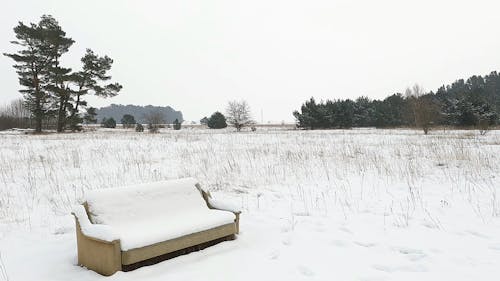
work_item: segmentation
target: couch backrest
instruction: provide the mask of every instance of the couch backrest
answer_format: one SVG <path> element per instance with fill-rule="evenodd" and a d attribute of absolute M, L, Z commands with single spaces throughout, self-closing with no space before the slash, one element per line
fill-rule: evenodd
<path fill-rule="evenodd" d="M 181 212 L 201 210 L 205 210 L 208 208 L 204 200 L 196 186 L 197 182 L 194 178 L 184 178 L 175 180 L 163 181 L 118 188 L 113 188 L 91 191 L 86 194 L 86 199 L 90 220 L 94 223 L 112 225 L 121 224 L 133 220 L 145 220 L 156 217 L 166 215 L 174 215 Z"/>

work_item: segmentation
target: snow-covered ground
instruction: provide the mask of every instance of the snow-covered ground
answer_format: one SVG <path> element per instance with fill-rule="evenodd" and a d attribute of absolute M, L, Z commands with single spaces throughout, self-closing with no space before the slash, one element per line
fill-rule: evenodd
<path fill-rule="evenodd" d="M 483 137 L 474 131 L 433 131 L 426 137 L 420 131 L 404 130 L 289 131 L 268 129 L 264 131 L 238 133 L 193 129 L 152 134 L 118 130 L 109 130 L 72 134 L 27 135 L 10 133 L 0 134 L 0 280 L 336 280 L 498 280 L 500 273 L 500 131 L 492 131 Z M 111 277 L 104 277 L 76 265 L 76 247 L 74 223 L 69 213 L 71 208 L 89 190 L 188 176 L 196 177 L 218 199 L 231 201 L 242 208 L 241 233 L 235 241 L 225 242 L 207 249 L 127 273 L 119 272 Z"/>

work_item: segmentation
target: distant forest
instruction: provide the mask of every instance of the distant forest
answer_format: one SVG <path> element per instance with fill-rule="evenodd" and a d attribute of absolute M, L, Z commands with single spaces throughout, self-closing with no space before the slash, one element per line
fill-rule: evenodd
<path fill-rule="evenodd" d="M 149 122 L 144 119 L 148 114 L 155 113 L 159 113 L 161 116 L 161 120 L 168 124 L 172 124 L 177 118 L 179 122 L 183 123 L 183 116 L 181 111 L 177 111 L 169 106 L 161 107 L 163 106 L 155 106 L 149 105 L 145 106 L 129 105 L 124 105 L 112 104 L 109 106 L 103 107 L 96 110 L 98 123 L 104 118 L 112 118 L 115 120 L 121 120 L 124 115 L 128 114 L 133 116 L 138 123 L 145 124 Z"/>
<path fill-rule="evenodd" d="M 407 127 L 412 126 L 423 127 L 425 132 L 430 126 L 441 125 L 461 127 L 477 126 L 481 124 L 491 126 L 499 123 L 500 101 L 500 75 L 495 71 L 485 76 L 472 76 L 466 80 L 462 79 L 456 81 L 450 85 L 442 86 L 435 92 L 424 92 L 420 86 L 416 85 L 406 90 L 404 94 L 396 93 L 382 100 L 373 100 L 363 96 L 354 100 L 346 99 L 329 100 L 318 102 L 313 98 L 305 102 L 299 110 L 294 112 L 298 127 L 309 129 L 323 129 L 361 127 Z"/>

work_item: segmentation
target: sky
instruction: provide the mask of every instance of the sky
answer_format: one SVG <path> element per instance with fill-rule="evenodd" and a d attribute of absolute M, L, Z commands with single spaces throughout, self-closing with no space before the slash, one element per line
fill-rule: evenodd
<path fill-rule="evenodd" d="M 111 104 L 168 105 L 183 112 L 184 120 L 198 120 L 217 111 L 224 112 L 229 100 L 246 100 L 250 105 L 254 119 L 259 122 L 294 122 L 292 112 L 311 96 L 317 99 L 355 98 L 362 95 L 377 99 L 399 92 L 416 83 L 430 91 L 461 78 L 487 74 L 494 70 L 500 70 L 500 39 L 498 28 L 500 24 L 500 1 L 486 0 L 465 1 L 449 0 L 423 0 L 417 1 L 395 0 L 332 0 L 328 1 L 264 0 L 199 0 L 159 1 L 91 0 L 81 1 L 18 0 L 3 2 L 0 14 L 0 53 L 16 51 L 15 47 L 8 42 L 15 39 L 12 28 L 19 22 L 37 22 L 44 13 L 54 16 L 68 35 L 76 41 L 68 53 L 64 55 L 63 63 L 78 71 L 86 47 L 101 55 L 107 55 L 114 59 L 112 72 L 113 80 L 125 86 L 119 96 L 109 99 L 90 98 L 90 106 L 100 107 Z M 0 105 L 20 97 L 18 79 L 10 59 L 0 55 Z"/>

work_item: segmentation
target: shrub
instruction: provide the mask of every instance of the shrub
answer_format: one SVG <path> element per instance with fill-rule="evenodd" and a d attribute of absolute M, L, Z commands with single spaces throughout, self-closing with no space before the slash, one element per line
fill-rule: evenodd
<path fill-rule="evenodd" d="M 116 120 L 115 122 L 114 118 L 103 118 L 101 124 L 102 127 L 107 128 L 116 128 Z"/>
<path fill-rule="evenodd" d="M 124 114 L 121 120 L 121 122 L 123 127 L 126 128 L 133 128 L 136 123 L 135 117 L 129 114 Z"/>
<path fill-rule="evenodd" d="M 138 123 L 137 122 L 135 129 L 136 132 L 143 132 L 144 130 L 144 126 L 142 124 Z"/>
<path fill-rule="evenodd" d="M 222 113 L 218 112 L 214 112 L 208 120 L 207 124 L 209 128 L 213 129 L 217 129 L 226 128 L 227 126 L 226 120 L 225 116 Z"/>
<path fill-rule="evenodd" d="M 154 124 L 149 123 L 147 126 L 148 131 L 151 133 L 158 133 L 159 131 L 159 127 L 156 125 L 152 125 Z"/>
<path fill-rule="evenodd" d="M 173 121 L 173 129 L 176 130 L 180 130 L 181 128 L 181 124 L 178 119 L 175 119 L 174 123 Z"/>

